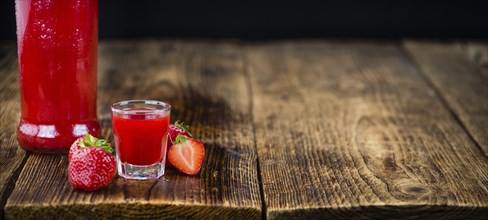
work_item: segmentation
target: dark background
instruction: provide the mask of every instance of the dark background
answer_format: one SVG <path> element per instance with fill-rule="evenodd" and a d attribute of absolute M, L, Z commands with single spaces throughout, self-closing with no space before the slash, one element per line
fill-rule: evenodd
<path fill-rule="evenodd" d="M 101 39 L 145 38 L 164 37 L 211 38 L 236 38 L 252 40 L 283 38 L 321 37 L 336 38 L 382 38 L 387 39 L 410 38 L 469 39 L 488 39 L 488 1 L 440 1 L 372 0 L 316 1 L 255 1 L 251 0 L 225 1 L 191 1 L 185 0 L 175 1 L 153 0 L 99 0 L 99 35 Z M 15 39 L 15 23 L 14 0 L 0 0 L 0 39 Z"/>

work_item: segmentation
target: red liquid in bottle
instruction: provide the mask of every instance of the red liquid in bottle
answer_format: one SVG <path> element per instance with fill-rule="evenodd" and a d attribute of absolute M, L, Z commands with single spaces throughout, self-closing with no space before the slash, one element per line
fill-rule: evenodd
<path fill-rule="evenodd" d="M 157 163 L 162 163 L 166 155 L 166 150 L 167 136 L 170 119 L 169 115 L 165 116 L 152 114 L 130 114 L 122 115 L 114 114 L 112 118 L 113 122 L 114 136 L 116 147 L 116 153 L 122 163 L 128 163 L 132 165 L 145 166 Z M 139 111 L 141 110 L 134 109 L 133 111 Z"/>
<path fill-rule="evenodd" d="M 21 101 L 21 119 L 17 131 L 17 138 L 21 147 L 28 150 L 42 152 L 66 152 L 74 140 L 88 132 L 93 135 L 100 136 L 100 128 L 96 115 L 97 74 L 98 0 L 16 0 L 17 31 Z"/>

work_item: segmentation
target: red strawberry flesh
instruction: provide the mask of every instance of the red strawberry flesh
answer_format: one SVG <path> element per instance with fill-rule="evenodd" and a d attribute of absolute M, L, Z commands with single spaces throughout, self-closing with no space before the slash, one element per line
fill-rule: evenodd
<path fill-rule="evenodd" d="M 171 147 L 168 153 L 168 159 L 171 164 L 180 171 L 189 175 L 193 175 L 197 174 L 200 170 L 205 154 L 205 150 L 203 145 L 200 141 L 182 136 L 182 135 L 177 137 L 176 144 Z M 182 142 L 178 140 L 183 139 Z"/>

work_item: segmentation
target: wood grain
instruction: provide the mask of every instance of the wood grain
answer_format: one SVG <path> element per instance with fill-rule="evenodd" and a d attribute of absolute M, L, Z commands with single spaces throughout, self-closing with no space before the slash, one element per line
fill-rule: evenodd
<path fill-rule="evenodd" d="M 172 105 L 172 120 L 179 119 L 189 122 L 193 135 L 202 139 L 206 147 L 206 157 L 200 173 L 195 176 L 187 176 L 178 172 L 171 167 L 160 181 L 129 181 L 117 177 L 105 190 L 89 193 L 72 189 L 67 180 L 67 156 L 33 155 L 29 158 L 5 207 L 6 219 L 27 219 L 50 218 L 61 216 L 65 218 L 86 218 L 107 219 L 118 218 L 141 219 L 169 219 L 180 218 L 203 219 L 227 219 L 231 218 L 256 219 L 261 217 L 261 205 L 253 131 L 250 109 L 250 93 L 240 51 L 234 45 L 223 42 L 212 44 L 203 42 L 183 43 L 176 41 L 153 41 L 101 43 L 100 49 L 99 84 L 99 112 L 105 137 L 111 138 L 109 105 L 113 102 L 130 99 L 155 99 L 167 101 Z"/>
<path fill-rule="evenodd" d="M 258 43 L 215 41 L 148 40 L 144 41 L 113 41 L 100 43 L 99 66 L 99 115 L 105 137 L 113 140 L 109 104 L 128 99 L 157 99 L 172 103 L 172 121 L 179 119 L 189 122 L 194 135 L 205 142 L 207 154 L 200 174 L 189 177 L 170 168 L 160 181 L 129 181 L 117 177 L 106 189 L 90 193 L 72 189 L 67 180 L 67 157 L 62 155 L 27 154 L 16 145 L 15 132 L 20 112 L 15 47 L 13 43 L 0 45 L 1 100 L 0 159 L 0 191 L 6 219 L 83 218 L 173 219 L 178 218 L 203 219 L 255 219 L 263 217 L 271 219 L 412 219 L 484 219 L 488 210 L 488 159 L 474 142 L 480 143 L 461 115 L 482 114 L 485 102 L 461 101 L 454 98 L 479 98 L 484 90 L 471 79 L 456 78 L 458 83 L 451 83 L 449 88 L 429 76 L 428 69 L 433 74 L 462 72 L 468 74 L 478 74 L 486 85 L 484 61 L 464 48 L 451 45 L 419 45 L 421 56 L 406 54 L 413 46 L 387 42 L 293 41 Z M 447 57 L 448 63 L 432 58 L 418 58 L 429 53 Z M 460 110 L 447 97 L 459 102 Z M 462 48 L 463 54 L 454 48 Z"/>
<path fill-rule="evenodd" d="M 483 61 L 485 55 L 481 53 L 476 53 L 476 48 L 482 48 L 481 46 L 475 47 L 471 45 L 466 52 L 465 48 L 457 44 L 447 44 L 432 42 L 425 42 L 407 41 L 403 44 L 405 48 L 419 66 L 422 72 L 439 92 L 439 93 L 472 136 L 481 148 L 486 156 L 488 155 L 488 66 L 484 66 Z M 488 51 L 488 43 L 484 46 Z M 474 58 L 479 57 L 478 63 Z"/>
<path fill-rule="evenodd" d="M 394 43 L 332 42 L 293 41 L 287 42 L 252 45 L 247 48 L 247 57 L 253 93 L 253 116 L 256 129 L 256 138 L 267 219 L 308 219 L 323 218 L 344 219 L 385 218 L 407 219 L 414 218 L 484 219 L 488 210 L 488 161 L 449 112 L 412 64 Z"/>
<path fill-rule="evenodd" d="M 25 160 L 28 156 L 25 151 L 18 148 L 15 132 L 20 118 L 20 104 L 18 76 L 17 53 L 15 45 L 12 41 L 0 44 L 0 122 L 1 126 L 0 133 L 0 207 L 0 218 L 3 218 L 3 208 L 15 184 L 16 180 Z"/>

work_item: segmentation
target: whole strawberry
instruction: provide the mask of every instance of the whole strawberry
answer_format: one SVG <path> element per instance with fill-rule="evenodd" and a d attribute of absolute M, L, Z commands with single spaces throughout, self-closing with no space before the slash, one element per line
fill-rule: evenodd
<path fill-rule="evenodd" d="M 110 143 L 103 139 L 98 139 L 88 134 L 84 138 L 76 140 L 70 148 L 69 156 L 68 177 L 70 183 L 73 188 L 80 189 L 87 191 L 92 191 L 100 189 L 109 184 L 115 175 L 116 171 L 116 161 L 113 155 L 114 151 Z"/>
<path fill-rule="evenodd" d="M 174 143 L 175 142 L 178 135 L 182 135 L 188 137 L 188 138 L 192 138 L 192 136 L 189 132 L 189 127 L 188 125 L 184 125 L 184 123 L 177 120 L 174 124 L 170 124 L 169 126 L 167 144 L 167 151 L 168 153 L 171 147 Z M 166 166 L 167 168 L 170 164 L 167 158 L 166 160 Z"/>

